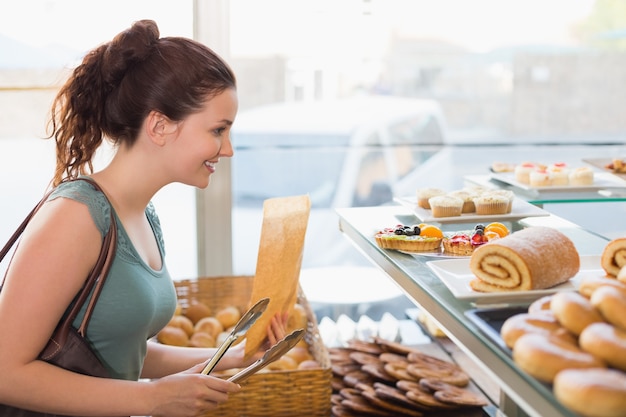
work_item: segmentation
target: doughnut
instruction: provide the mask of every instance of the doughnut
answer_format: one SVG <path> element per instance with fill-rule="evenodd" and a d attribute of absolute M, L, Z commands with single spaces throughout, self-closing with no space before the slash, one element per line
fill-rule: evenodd
<path fill-rule="evenodd" d="M 618 280 L 614 278 L 604 277 L 594 277 L 588 276 L 581 279 L 578 290 L 580 294 L 588 298 L 590 298 L 592 294 L 598 287 L 603 286 L 611 286 L 617 288 L 626 294 L 626 283 Z"/>
<path fill-rule="evenodd" d="M 531 303 L 528 308 L 528 313 L 534 314 L 539 313 L 551 313 L 550 307 L 550 303 L 553 296 L 551 293 L 551 295 L 547 295 L 540 298 Z"/>
<path fill-rule="evenodd" d="M 590 299 L 591 303 L 600 313 L 605 320 L 621 329 L 626 331 L 626 294 L 614 287 L 608 286 L 601 286 L 593 293 Z"/>
<path fill-rule="evenodd" d="M 573 337 L 558 321 L 552 314 L 542 313 L 521 313 L 510 317 L 503 323 L 500 332 L 502 339 L 509 348 L 513 349 L 515 342 L 523 335 L 529 333 L 554 334 L 559 334 L 565 337 L 569 337 L 574 345 L 576 342 Z"/>
<path fill-rule="evenodd" d="M 590 300 L 577 292 L 571 291 L 555 293 L 551 302 L 551 310 L 561 325 L 572 333 L 578 337 L 585 327 L 592 323 L 603 321 L 602 317 L 598 311 L 592 306 Z"/>
<path fill-rule="evenodd" d="M 563 405 L 580 414 L 589 417 L 618 417 L 623 416 L 626 409 L 626 374 L 615 370 L 607 369 L 569 369 L 559 372 L 555 378 L 553 389 L 555 396 Z"/>
<path fill-rule="evenodd" d="M 551 383 L 558 372 L 570 368 L 606 368 L 605 363 L 588 352 L 582 350 L 575 345 L 570 344 L 555 336 L 533 333 L 529 333 L 520 337 L 517 341 L 513 350 L 513 358 L 516 364 L 524 371 L 541 381 Z"/>
<path fill-rule="evenodd" d="M 593 323 L 586 328 L 581 334 L 579 338 L 579 343 L 581 348 L 586 351 L 607 362 L 608 365 L 626 371 L 626 331 L 620 329 L 607 323 Z"/>

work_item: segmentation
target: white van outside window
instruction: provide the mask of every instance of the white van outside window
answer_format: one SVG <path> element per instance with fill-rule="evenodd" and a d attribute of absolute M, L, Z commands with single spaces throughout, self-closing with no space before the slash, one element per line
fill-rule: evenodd
<path fill-rule="evenodd" d="M 302 267 L 314 267 L 363 263 L 362 255 L 349 245 L 338 229 L 335 209 L 342 207 L 375 206 L 391 202 L 394 196 L 414 192 L 409 184 L 404 184 L 402 180 L 439 149 L 445 143 L 445 124 L 440 107 L 435 101 L 382 96 L 378 97 L 361 97 L 331 101 L 282 103 L 241 111 L 236 120 L 232 133 L 235 155 L 232 161 L 233 201 L 233 244 L 234 270 L 236 274 L 254 273 L 261 226 L 263 201 L 268 198 L 309 194 L 312 206 Z"/>

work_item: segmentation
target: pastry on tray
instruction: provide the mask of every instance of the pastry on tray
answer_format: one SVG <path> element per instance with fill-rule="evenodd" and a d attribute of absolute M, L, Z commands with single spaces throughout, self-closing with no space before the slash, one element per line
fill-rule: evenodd
<path fill-rule="evenodd" d="M 463 231 L 457 232 L 444 237 L 442 242 L 444 254 L 463 256 L 470 256 L 476 248 L 483 245 L 488 242 L 507 236 L 509 232 L 508 228 L 500 222 L 494 222 L 485 226 L 481 224 L 477 224 L 473 230 Z"/>
<path fill-rule="evenodd" d="M 470 260 L 470 270 L 477 277 L 470 282 L 471 289 L 479 292 L 524 291 L 549 288 L 565 282 L 577 274 L 580 268 L 580 257 L 576 248 L 571 240 L 564 234 L 556 229 L 542 226 L 533 226 L 516 232 L 498 240 L 481 246 L 474 251 Z"/>
<path fill-rule="evenodd" d="M 385 228 L 377 232 L 374 237 L 378 246 L 384 249 L 390 249 L 408 252 L 413 252 L 432 251 L 440 249 L 443 236 L 442 230 L 435 226 L 426 224 L 414 225 L 405 225 L 399 224 L 394 227 Z"/>

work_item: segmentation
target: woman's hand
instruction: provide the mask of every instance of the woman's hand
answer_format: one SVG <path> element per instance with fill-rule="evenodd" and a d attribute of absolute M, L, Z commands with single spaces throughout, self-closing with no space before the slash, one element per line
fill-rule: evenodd
<path fill-rule="evenodd" d="M 228 400 L 229 394 L 237 392 L 241 389 L 239 385 L 226 380 L 201 374 L 204 363 L 195 366 L 184 372 L 175 374 L 152 381 L 156 390 L 156 404 L 151 415 L 155 417 L 184 417 L 205 415 L 209 411 L 216 409 L 218 405 Z"/>
<path fill-rule="evenodd" d="M 233 364 L 233 368 L 243 368 L 253 363 L 262 357 L 266 351 L 287 335 L 288 313 L 277 313 L 271 320 L 267 328 L 267 337 L 265 342 L 256 353 L 246 360 L 244 359 L 245 351 L 245 340 L 228 350 L 227 355 L 235 357 L 238 364 Z"/>

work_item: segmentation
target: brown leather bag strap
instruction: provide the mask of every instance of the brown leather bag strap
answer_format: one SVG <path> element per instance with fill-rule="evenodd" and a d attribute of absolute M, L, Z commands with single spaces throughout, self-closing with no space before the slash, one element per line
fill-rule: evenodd
<path fill-rule="evenodd" d="M 69 313 L 58 325 L 65 330 L 67 332 L 84 304 L 95 285 L 94 292 L 90 300 L 85 314 L 78 331 L 84 338 L 86 335 L 86 330 L 94 308 L 103 286 L 115 256 L 117 240 L 117 226 L 112 205 L 111 210 L 110 226 L 108 231 L 104 238 L 99 256 L 95 264 L 87 278 L 81 290 L 78 294 Z M 22 233 L 33 216 L 46 201 L 52 191 L 49 191 L 31 211 L 13 234 L 0 252 L 0 262 L 1 262 Z M 75 179 L 88 182 L 97 190 L 101 192 L 106 196 L 103 191 L 96 182 L 87 177 L 82 177 Z"/>

